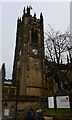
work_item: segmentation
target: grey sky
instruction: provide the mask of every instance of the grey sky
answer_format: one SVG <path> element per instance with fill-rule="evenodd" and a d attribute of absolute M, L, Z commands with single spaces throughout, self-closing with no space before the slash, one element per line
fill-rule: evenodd
<path fill-rule="evenodd" d="M 0 29 L 1 27 L 0 32 L 0 67 L 1 69 L 2 61 L 2 4 L 0 2 Z"/>
<path fill-rule="evenodd" d="M 72 1 L 70 4 L 70 28 L 72 34 Z"/>
<path fill-rule="evenodd" d="M 37 3 L 33 2 L 32 3 L 28 2 L 30 3 L 18 2 L 20 3 L 16 2 L 12 3 L 14 2 L 10 3 L 2 3 L 2 62 L 5 62 L 6 64 L 6 69 L 7 73 L 6 76 L 7 78 L 11 78 L 12 72 L 13 63 L 14 55 L 15 44 L 16 36 L 16 24 L 17 18 L 22 16 L 24 6 L 26 7 L 27 5 L 31 5 L 33 9 L 31 11 L 32 16 L 34 13 L 34 11 L 39 19 L 39 16 L 42 11 L 44 18 L 44 31 L 48 30 L 49 29 L 48 24 L 50 24 L 55 30 L 59 30 L 63 32 L 63 31 L 67 30 L 68 26 L 69 28 L 70 22 L 70 3 L 68 2 L 50 2 L 52 3 L 48 2 L 40 2 L 42 3 L 36 2 Z"/>
<path fill-rule="evenodd" d="M 72 35 L 72 2 L 71 0 L 70 7 L 70 31 Z M 71 58 L 72 56 L 72 49 L 71 50 Z M 72 47 L 72 43 L 71 46 Z M 71 40 L 72 42 L 72 39 Z"/>

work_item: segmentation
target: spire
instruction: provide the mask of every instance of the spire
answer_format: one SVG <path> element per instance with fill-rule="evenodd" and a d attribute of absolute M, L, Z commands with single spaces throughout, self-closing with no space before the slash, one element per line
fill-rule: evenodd
<path fill-rule="evenodd" d="M 25 8 L 24 6 L 23 15 L 25 14 Z"/>
<path fill-rule="evenodd" d="M 40 17 L 40 21 L 41 27 L 43 30 L 43 16 L 41 12 Z"/>
<path fill-rule="evenodd" d="M 32 6 L 30 4 L 29 8 L 32 9 Z"/>
<path fill-rule="evenodd" d="M 30 15 L 30 11 L 32 8 L 31 4 L 28 8 L 28 4 L 27 6 L 27 14 Z"/>
<path fill-rule="evenodd" d="M 43 16 L 41 12 L 40 15 L 40 19 L 43 20 Z"/>
<path fill-rule="evenodd" d="M 2 83 L 5 79 L 6 72 L 5 69 L 5 64 L 4 62 L 1 69 L 2 73 L 2 81 L 3 79 Z"/>
<path fill-rule="evenodd" d="M 27 6 L 27 14 L 30 15 L 30 7 Z"/>
<path fill-rule="evenodd" d="M 36 13 L 34 13 L 34 20 L 36 20 Z"/>
<path fill-rule="evenodd" d="M 18 16 L 17 23 L 20 23 L 21 21 L 21 17 L 19 18 Z"/>
<path fill-rule="evenodd" d="M 17 22 L 19 22 L 19 18 L 18 16 Z"/>

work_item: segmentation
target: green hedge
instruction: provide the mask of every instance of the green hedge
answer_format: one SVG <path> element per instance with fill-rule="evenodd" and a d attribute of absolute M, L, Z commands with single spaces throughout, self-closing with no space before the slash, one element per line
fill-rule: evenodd
<path fill-rule="evenodd" d="M 72 112 L 71 109 L 63 108 L 54 109 L 52 108 L 48 108 L 50 109 L 45 109 L 45 113 L 49 115 L 57 115 L 68 116 L 72 116 Z"/>

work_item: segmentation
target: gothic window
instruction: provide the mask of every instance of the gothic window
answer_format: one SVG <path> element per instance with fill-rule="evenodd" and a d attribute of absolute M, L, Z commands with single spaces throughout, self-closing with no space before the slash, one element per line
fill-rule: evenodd
<path fill-rule="evenodd" d="M 31 34 L 31 42 L 34 43 L 34 29 L 32 29 Z"/>
<path fill-rule="evenodd" d="M 34 43 L 38 43 L 38 34 L 37 30 L 32 29 L 31 32 L 31 42 Z"/>
<path fill-rule="evenodd" d="M 35 31 L 35 41 L 37 44 L 38 40 L 38 34 L 36 29 Z"/>

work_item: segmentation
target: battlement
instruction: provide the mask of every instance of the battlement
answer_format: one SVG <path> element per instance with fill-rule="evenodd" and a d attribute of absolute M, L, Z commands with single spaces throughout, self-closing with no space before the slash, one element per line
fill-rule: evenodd
<path fill-rule="evenodd" d="M 26 10 L 24 6 L 24 8 L 22 18 L 20 17 L 18 17 L 17 21 L 18 25 L 23 22 L 26 17 L 30 18 L 29 19 L 39 23 L 42 25 L 43 25 L 43 16 L 41 12 L 40 14 L 40 18 L 38 18 L 36 17 L 36 13 L 34 13 L 33 17 L 30 13 L 30 12 L 32 8 L 30 5 L 29 7 L 27 6 Z"/>

